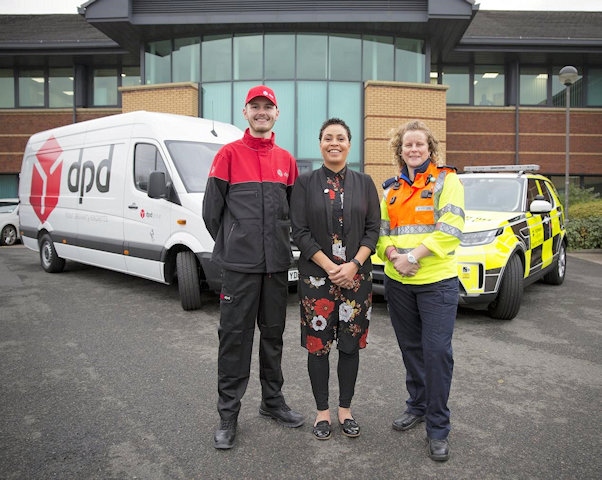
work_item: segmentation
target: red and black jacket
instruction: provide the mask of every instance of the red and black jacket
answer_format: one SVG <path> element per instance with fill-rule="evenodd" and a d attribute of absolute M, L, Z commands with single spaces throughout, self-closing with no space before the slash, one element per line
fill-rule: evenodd
<path fill-rule="evenodd" d="M 223 146 L 215 156 L 209 175 L 203 203 L 203 218 L 209 232 L 215 241 L 212 259 L 223 268 L 235 271 L 253 273 L 270 273 L 286 271 L 290 266 L 292 259 L 290 240 L 289 202 L 292 187 L 298 175 L 297 163 L 290 153 L 275 144 L 275 133 L 268 139 L 252 137 L 247 129 L 242 139 Z"/>

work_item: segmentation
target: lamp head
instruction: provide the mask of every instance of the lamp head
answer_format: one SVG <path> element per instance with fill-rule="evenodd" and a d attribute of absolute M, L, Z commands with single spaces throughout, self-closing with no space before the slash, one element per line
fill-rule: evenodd
<path fill-rule="evenodd" d="M 565 66 L 560 70 L 559 75 L 559 79 L 562 84 L 566 86 L 569 86 L 575 83 L 579 76 L 576 68 L 572 66 Z"/>

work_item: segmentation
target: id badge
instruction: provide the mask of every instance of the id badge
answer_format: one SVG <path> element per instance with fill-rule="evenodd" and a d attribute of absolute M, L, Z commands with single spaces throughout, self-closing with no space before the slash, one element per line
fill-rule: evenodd
<path fill-rule="evenodd" d="M 339 242 L 337 242 L 332 245 L 332 248 L 333 256 L 340 258 L 346 261 L 346 247 L 341 244 L 343 243 Z"/>

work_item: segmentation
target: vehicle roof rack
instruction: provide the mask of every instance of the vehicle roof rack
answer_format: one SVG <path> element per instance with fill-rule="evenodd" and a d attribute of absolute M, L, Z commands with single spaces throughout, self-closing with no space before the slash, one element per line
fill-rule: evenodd
<path fill-rule="evenodd" d="M 517 172 L 521 174 L 525 172 L 532 172 L 539 171 L 540 166 L 535 164 L 528 164 L 524 165 L 502 165 L 480 166 L 468 166 L 464 167 L 464 172 L 469 173 L 479 173 L 504 172 Z"/>

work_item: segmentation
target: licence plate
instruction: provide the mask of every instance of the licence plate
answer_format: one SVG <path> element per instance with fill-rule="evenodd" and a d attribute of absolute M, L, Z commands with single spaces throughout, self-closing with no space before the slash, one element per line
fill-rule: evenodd
<path fill-rule="evenodd" d="M 288 272 L 288 281 L 290 282 L 294 282 L 298 280 L 298 269 L 294 268 L 296 269 L 289 269 Z"/>

